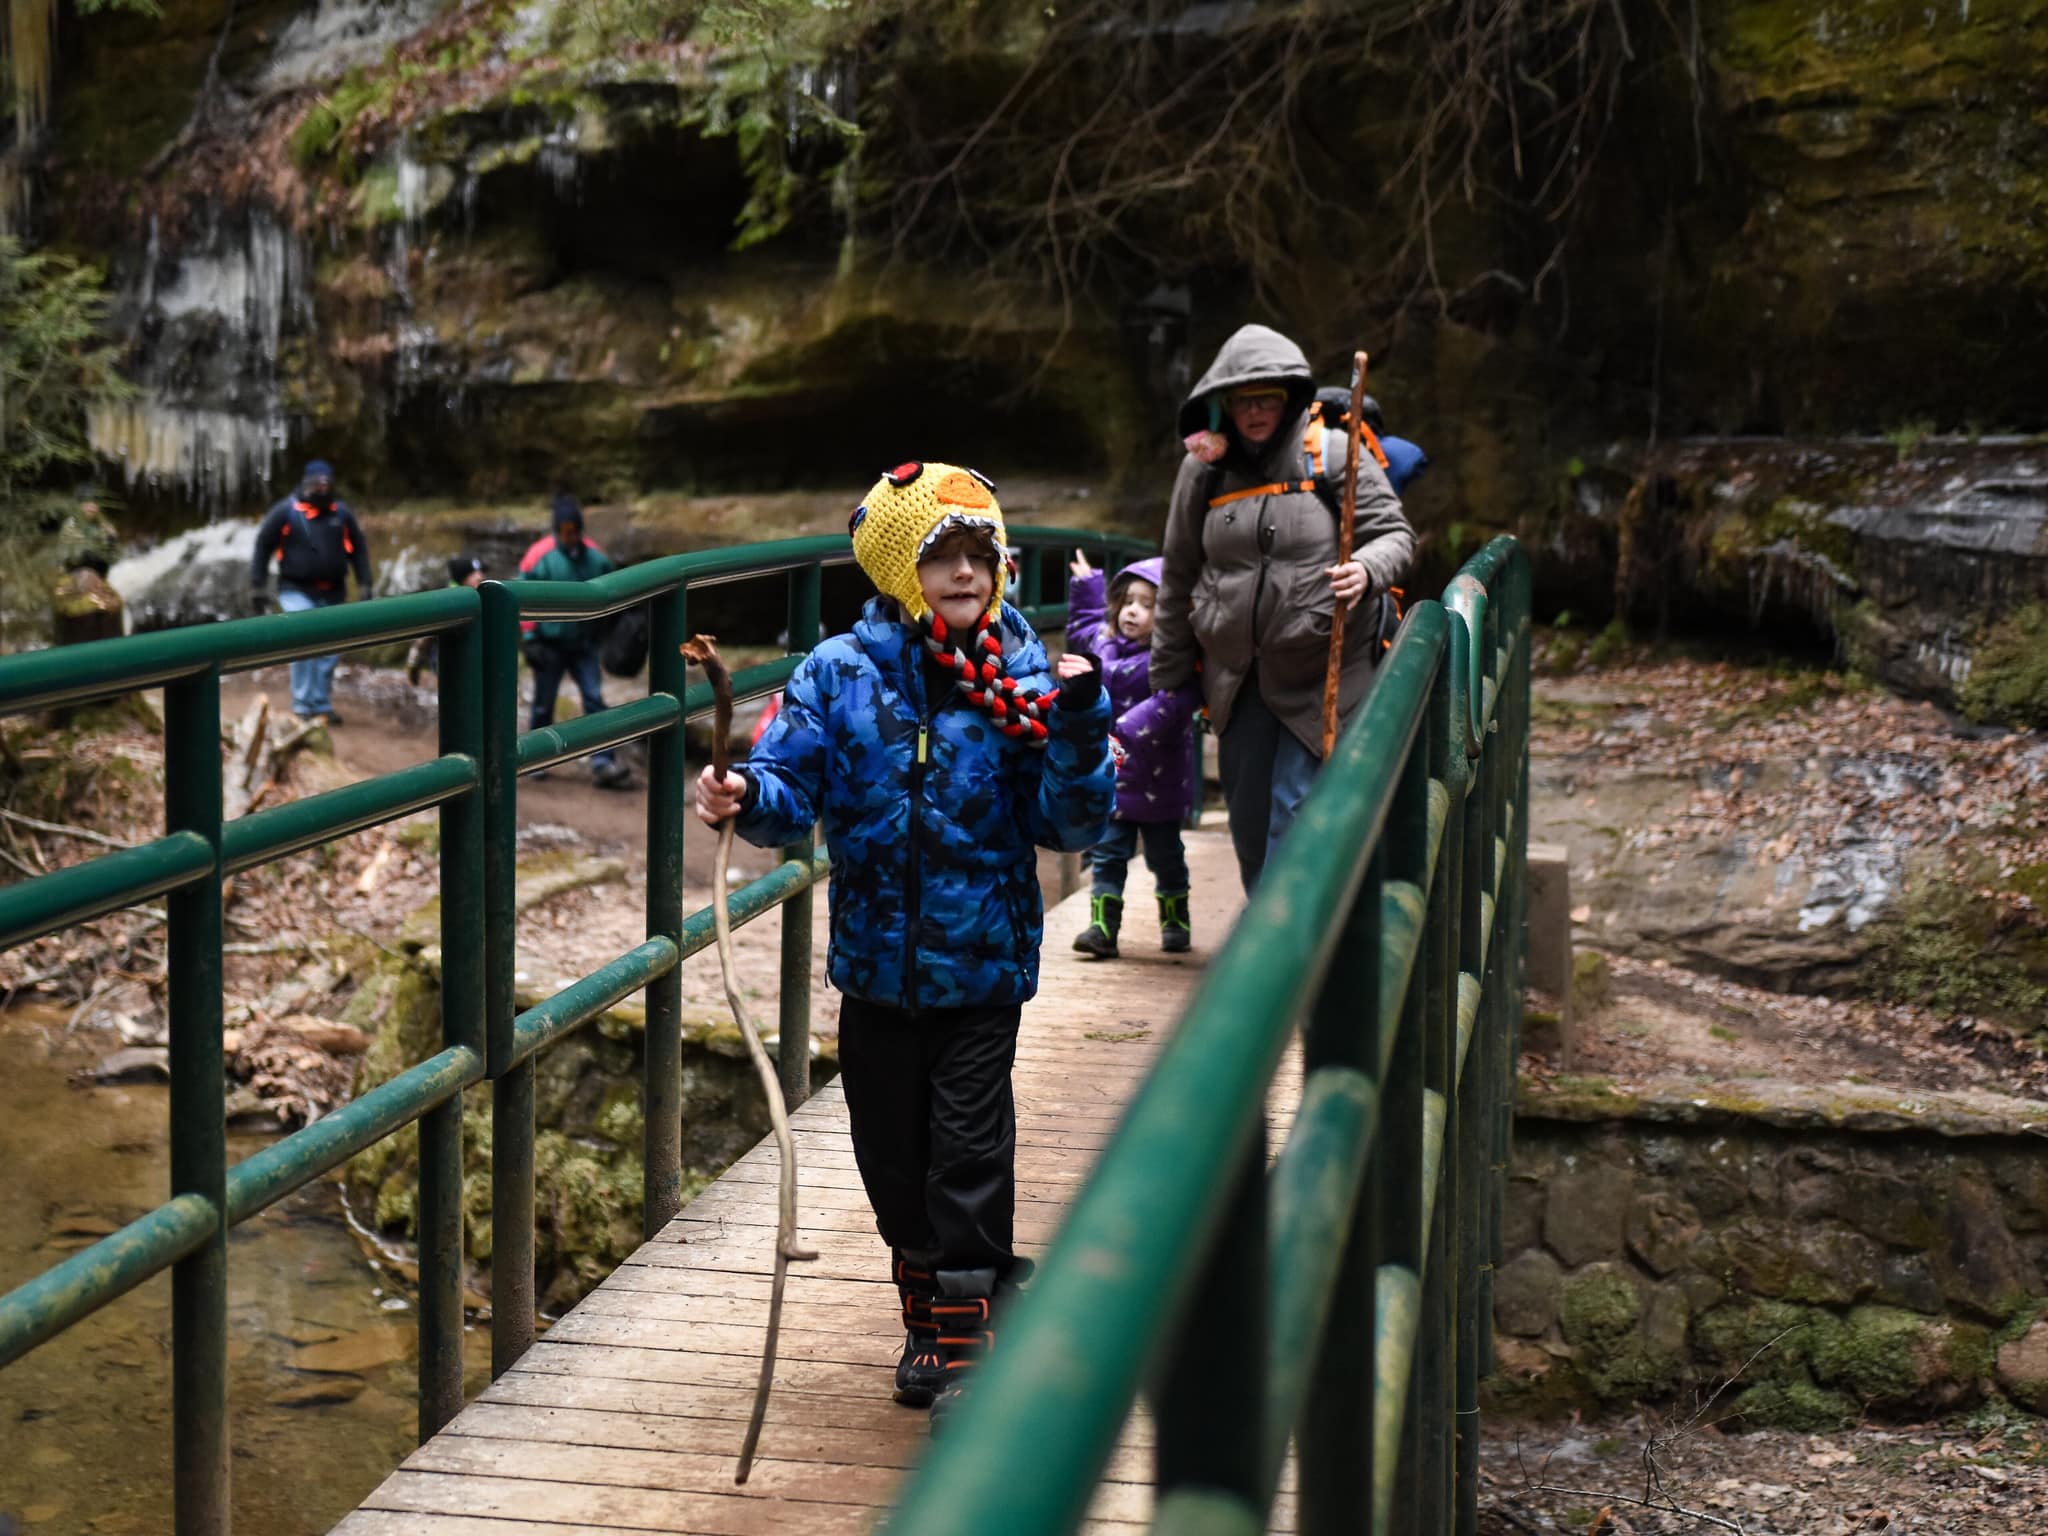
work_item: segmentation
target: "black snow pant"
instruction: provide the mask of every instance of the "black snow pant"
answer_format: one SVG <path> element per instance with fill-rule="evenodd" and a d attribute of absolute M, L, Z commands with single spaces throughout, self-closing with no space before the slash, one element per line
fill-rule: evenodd
<path fill-rule="evenodd" d="M 847 996 L 842 1001 L 839 1030 L 840 1067 L 857 1164 L 882 1238 L 904 1258 L 938 1271 L 993 1269 L 999 1278 L 1016 1264 L 1012 1245 L 1015 1198 L 1015 1117 L 1011 1078 L 1022 1005 L 905 1011 Z"/>

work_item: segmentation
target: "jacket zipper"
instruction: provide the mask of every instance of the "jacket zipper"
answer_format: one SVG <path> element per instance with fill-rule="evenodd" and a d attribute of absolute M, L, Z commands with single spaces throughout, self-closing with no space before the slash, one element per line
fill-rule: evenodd
<path fill-rule="evenodd" d="M 1256 534 L 1261 556 L 1255 587 L 1252 621 L 1252 659 L 1256 662 L 1260 657 L 1261 603 L 1270 561 L 1270 550 L 1273 531 L 1266 517 L 1270 502 L 1270 498 L 1261 498 Z"/>
<path fill-rule="evenodd" d="M 919 675 L 913 680 L 920 693 L 917 743 L 911 771 L 909 804 L 910 830 L 906 887 L 906 925 L 904 981 L 905 1008 L 912 1013 L 918 1012 L 916 955 L 921 913 L 922 791 L 930 744 L 930 711 L 923 697 L 923 677 Z M 922 665 L 922 655 L 913 655 L 913 670 Z"/>

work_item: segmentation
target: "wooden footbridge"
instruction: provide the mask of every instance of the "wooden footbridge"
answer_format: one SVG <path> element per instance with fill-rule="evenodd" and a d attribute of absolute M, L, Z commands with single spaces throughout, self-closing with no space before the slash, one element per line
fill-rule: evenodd
<path fill-rule="evenodd" d="M 567 1536 L 594 1531 L 1023 1533 L 1077 1530 L 1227 1536 L 1258 1531 L 1470 1533 L 1476 1528 L 1477 1384 L 1492 1355 L 1489 1321 L 1522 970 L 1529 607 L 1526 562 L 1509 539 L 1488 546 L 1437 601 L 1417 604 L 1252 904 L 1239 913 L 1228 841 L 1214 826 L 1190 834 L 1198 947 L 1189 958 L 1157 955 L 1136 916 L 1123 962 L 1087 965 L 1063 948 L 1079 909 L 1051 914 L 1041 996 L 1027 1009 L 1018 1060 L 1018 1242 L 1042 1267 L 943 1435 L 888 1399 L 897 1303 L 854 1167 L 837 1085 L 807 1091 L 811 895 L 826 858 L 807 844 L 735 895 L 736 919 L 783 908 L 782 1077 L 797 1110 L 803 1232 L 821 1256 L 793 1273 L 762 1457 L 744 1489 L 731 1482 L 758 1361 L 774 1227 L 774 1149 L 764 1143 L 681 1209 L 679 965 L 710 943 L 709 914 L 682 912 L 683 720 L 710 705 L 676 659 L 692 585 L 786 575 L 792 636 L 817 633 L 821 569 L 850 559 L 846 540 L 817 539 L 674 557 L 585 584 L 502 583 L 0 659 L 0 713 L 165 687 L 168 830 L 153 843 L 0 889 L 0 947 L 168 892 L 173 1131 L 168 1203 L 0 1297 L 0 1367 L 167 1267 L 173 1272 L 175 1481 L 165 1528 L 207 1536 L 228 1531 L 226 1238 L 229 1228 L 404 1125 L 420 1124 L 420 1448 L 338 1526 L 341 1536 Z M 221 877 L 435 804 L 442 817 L 443 1046 L 343 1110 L 229 1168 L 222 1133 Z M 221 672 L 426 633 L 442 638 L 441 755 L 415 767 L 222 824 L 218 694 Z M 645 1245 L 542 1338 L 533 1326 L 533 1060 L 547 1046 L 642 989 L 647 999 Z M 523 1014 L 512 1007 L 511 814 L 517 775 L 643 736 L 650 747 L 648 940 Z M 518 730 L 516 656 L 520 618 L 592 619 L 645 603 L 654 637 L 649 697 L 539 732 Z M 463 1404 L 460 1104 L 469 1089 L 492 1095 L 492 1383 Z M 1099 534 L 1015 529 L 1026 540 L 1022 598 L 1041 628 L 1064 618 L 1042 587 L 1065 548 L 1105 544 Z M 779 688 L 800 657 L 738 675 L 741 695 Z"/>

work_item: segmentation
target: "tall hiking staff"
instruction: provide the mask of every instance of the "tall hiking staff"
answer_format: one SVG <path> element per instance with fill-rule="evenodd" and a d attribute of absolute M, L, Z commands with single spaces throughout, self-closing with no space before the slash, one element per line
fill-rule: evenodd
<path fill-rule="evenodd" d="M 742 998 L 737 979 L 730 916 L 727 873 L 734 839 L 736 817 L 721 822 L 713 872 L 713 917 L 723 982 L 729 1006 L 743 1034 L 766 1099 L 779 1154 L 779 1209 L 769 1316 L 755 1400 L 735 1474 L 735 1485 L 746 1484 L 763 1425 L 773 1376 L 788 1263 L 817 1259 L 817 1252 L 799 1244 L 797 1232 L 797 1176 L 796 1151 L 778 1075 Z M 723 783 L 729 767 L 729 740 L 733 708 L 731 677 L 710 636 L 698 634 L 680 647 L 684 658 L 701 666 L 713 691 L 715 706 L 712 763 L 717 781 Z"/>
<path fill-rule="evenodd" d="M 1361 449 L 1362 429 L 1362 408 L 1369 354 L 1355 351 L 1347 429 L 1348 444 L 1339 525 L 1337 565 L 1341 566 L 1352 559 L 1357 493 L 1356 469 Z M 1327 763 L 1332 753 L 1337 732 L 1339 698 L 1347 608 L 1341 604 L 1334 607 L 1322 711 L 1322 758 Z"/>

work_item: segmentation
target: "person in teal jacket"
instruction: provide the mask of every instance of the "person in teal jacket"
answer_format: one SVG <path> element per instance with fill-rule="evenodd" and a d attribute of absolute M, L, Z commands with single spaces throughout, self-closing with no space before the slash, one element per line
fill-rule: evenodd
<path fill-rule="evenodd" d="M 598 713 L 606 707 L 601 688 L 601 671 L 597 644 L 585 625 L 574 621 L 544 621 L 533 625 L 522 644 L 533 673 L 533 696 L 528 728 L 537 729 L 554 723 L 557 695 L 565 673 L 575 680 L 585 715 Z M 589 581 L 617 569 L 608 556 L 584 539 L 582 507 L 572 495 L 560 494 L 553 501 L 553 544 L 529 565 L 523 565 L 523 579 L 570 582 Z M 593 781 L 602 788 L 621 788 L 630 783 L 631 774 L 609 749 L 590 756 Z"/>

